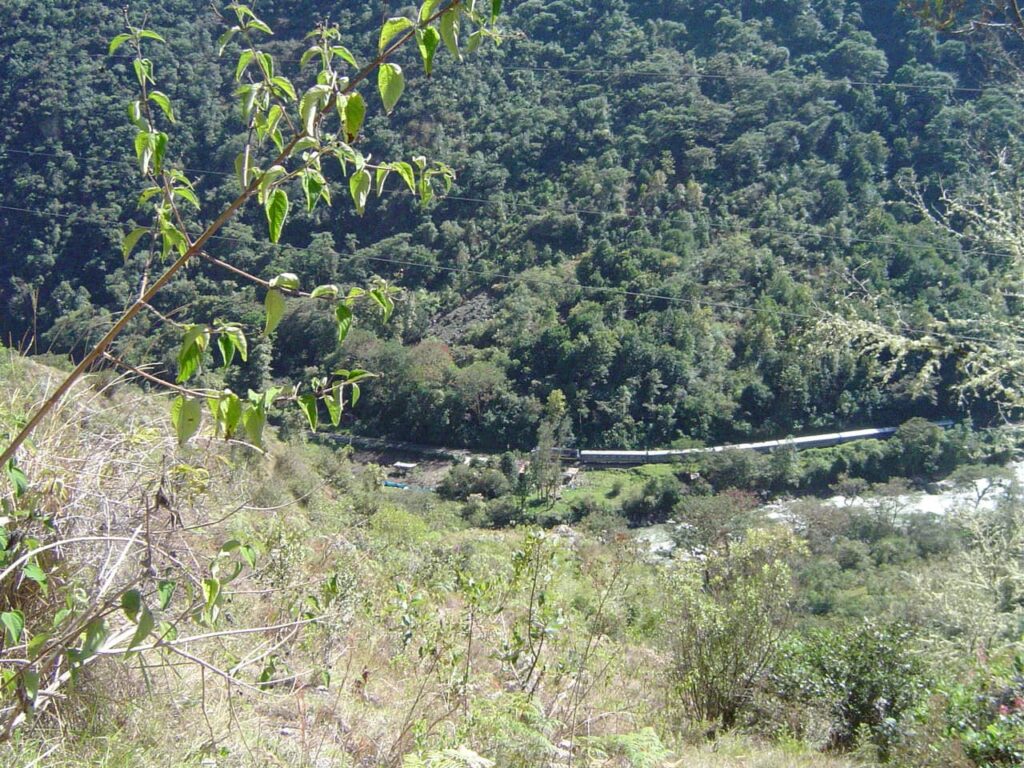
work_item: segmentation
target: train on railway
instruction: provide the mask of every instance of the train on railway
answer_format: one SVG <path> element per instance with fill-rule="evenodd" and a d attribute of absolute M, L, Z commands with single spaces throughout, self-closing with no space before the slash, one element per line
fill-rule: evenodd
<path fill-rule="evenodd" d="M 800 449 L 829 447 L 858 440 L 871 439 L 887 439 L 897 432 L 897 427 L 881 427 L 788 438 L 780 440 L 742 443 L 709 447 L 701 447 L 676 449 L 628 450 L 595 450 L 558 447 L 552 449 L 553 455 L 560 460 L 584 464 L 627 465 L 657 463 L 670 463 L 703 454 L 737 450 L 765 453 L 782 448 Z M 948 428 L 954 424 L 951 420 L 933 422 L 938 426 Z"/>

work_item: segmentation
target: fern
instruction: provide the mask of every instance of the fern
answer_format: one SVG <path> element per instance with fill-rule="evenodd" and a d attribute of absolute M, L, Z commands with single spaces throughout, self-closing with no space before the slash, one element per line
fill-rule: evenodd
<path fill-rule="evenodd" d="M 588 740 L 594 756 L 598 759 L 620 758 L 626 763 L 615 762 L 616 766 L 622 764 L 631 768 L 660 768 L 671 755 L 653 728 L 648 727 L 632 733 L 599 737 Z"/>

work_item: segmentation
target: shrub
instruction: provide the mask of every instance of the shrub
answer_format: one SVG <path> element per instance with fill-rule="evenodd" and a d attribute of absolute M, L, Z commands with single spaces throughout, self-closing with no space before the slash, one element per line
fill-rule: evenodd
<path fill-rule="evenodd" d="M 905 626 L 897 623 L 881 625 L 866 621 L 858 627 L 845 631 L 817 630 L 786 646 L 773 670 L 772 681 L 782 698 L 819 702 L 831 710 L 833 721 L 830 741 L 832 748 L 849 749 L 856 743 L 858 731 L 867 728 L 884 755 L 891 746 L 900 717 L 918 702 L 928 689 L 924 666 L 910 646 L 913 636 Z"/>
<path fill-rule="evenodd" d="M 445 499 L 464 501 L 474 494 L 479 494 L 486 499 L 494 499 L 509 493 L 510 487 L 507 479 L 501 471 L 482 467 L 463 465 L 454 466 L 437 487 L 437 493 Z"/>
<path fill-rule="evenodd" d="M 922 418 L 913 418 L 901 424 L 892 440 L 894 454 L 898 459 L 901 474 L 907 477 L 933 477 L 950 472 L 955 465 L 957 450 L 946 434 L 944 429 Z"/>
<path fill-rule="evenodd" d="M 656 477 L 648 480 L 639 495 L 629 499 L 623 503 L 622 511 L 632 525 L 646 525 L 663 522 L 671 517 L 683 496 L 682 487 L 674 477 Z"/>
<path fill-rule="evenodd" d="M 716 489 L 733 488 L 751 490 L 761 488 L 770 474 L 770 463 L 768 458 L 752 451 L 728 450 L 710 454 L 703 459 L 703 473 Z"/>
<path fill-rule="evenodd" d="M 842 570 L 849 570 L 860 569 L 867 563 L 870 552 L 869 548 L 863 542 L 843 539 L 836 543 L 836 560 Z"/>
<path fill-rule="evenodd" d="M 790 603 L 793 594 L 791 571 L 788 561 L 805 551 L 802 544 L 788 528 L 750 530 L 745 540 L 709 556 L 703 563 L 692 561 L 682 563 L 666 577 L 665 594 L 670 603 L 663 623 L 671 653 L 668 675 L 671 696 L 677 699 L 686 713 L 696 720 L 720 722 L 726 729 L 733 726 L 773 658 L 791 616 Z"/>
<path fill-rule="evenodd" d="M 1019 766 L 1024 764 L 1024 656 L 1017 655 L 1013 660 L 1009 671 L 997 668 L 986 670 L 977 687 L 955 686 L 948 694 L 946 718 L 952 733 L 959 739 L 966 754 L 978 766 Z"/>

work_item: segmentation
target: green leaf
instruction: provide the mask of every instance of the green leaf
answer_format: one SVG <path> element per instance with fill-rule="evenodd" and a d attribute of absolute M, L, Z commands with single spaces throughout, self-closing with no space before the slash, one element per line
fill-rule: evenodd
<path fill-rule="evenodd" d="M 223 55 L 225 49 L 230 42 L 240 29 L 238 26 L 233 26 L 224 32 L 217 41 L 218 56 Z"/>
<path fill-rule="evenodd" d="M 389 175 L 391 168 L 387 165 L 382 165 L 376 169 L 375 190 L 377 195 L 381 196 L 387 176 Z"/>
<path fill-rule="evenodd" d="M 138 128 L 141 129 L 145 129 L 146 125 L 142 117 L 141 101 L 137 100 L 129 101 L 127 108 L 127 112 L 130 122 Z"/>
<path fill-rule="evenodd" d="M 351 327 L 353 318 L 352 310 L 346 304 L 340 303 L 335 308 L 338 344 L 341 344 L 345 339 Z"/>
<path fill-rule="evenodd" d="M 221 353 L 224 368 L 229 367 L 234 358 L 236 350 L 234 343 L 230 336 L 222 333 L 218 335 L 217 341 L 218 347 Z"/>
<path fill-rule="evenodd" d="M 268 35 L 273 35 L 273 32 L 269 26 L 262 21 L 254 18 L 251 22 L 248 23 L 247 28 L 256 29 Z"/>
<path fill-rule="evenodd" d="M 356 92 L 349 95 L 346 102 L 344 112 L 344 126 L 347 140 L 351 142 L 357 137 L 361 129 L 366 113 L 366 104 L 361 94 Z"/>
<path fill-rule="evenodd" d="M 86 635 L 81 651 L 82 659 L 92 656 L 100 647 L 109 634 L 105 619 L 97 617 L 90 622 L 87 626 L 85 635 Z"/>
<path fill-rule="evenodd" d="M 74 614 L 74 609 L 66 607 L 57 611 L 53 618 L 52 625 L 54 629 L 58 628 L 70 617 Z"/>
<path fill-rule="evenodd" d="M 177 627 L 166 621 L 161 621 L 158 626 L 157 638 L 158 637 L 160 641 L 173 642 L 178 636 Z"/>
<path fill-rule="evenodd" d="M 322 176 L 315 170 L 305 170 L 301 176 L 301 184 L 306 201 L 307 212 L 312 212 L 320 199 L 326 187 L 322 180 Z"/>
<path fill-rule="evenodd" d="M 161 610 L 166 610 L 170 603 L 176 587 L 176 582 L 168 580 L 161 580 L 157 586 L 158 604 Z"/>
<path fill-rule="evenodd" d="M 463 59 L 458 47 L 459 15 L 458 9 L 451 9 L 442 14 L 439 25 L 441 38 L 447 48 L 456 59 L 461 62 Z"/>
<path fill-rule="evenodd" d="M 335 385 L 330 392 L 324 396 L 324 401 L 329 413 L 331 422 L 333 426 L 337 427 L 340 423 L 342 411 L 342 397 L 340 385 Z"/>
<path fill-rule="evenodd" d="M 302 55 L 300 59 L 300 68 L 304 68 L 310 60 L 322 52 L 320 47 L 314 46 L 307 49 Z"/>
<path fill-rule="evenodd" d="M 275 76 L 270 81 L 271 83 L 278 92 L 288 97 L 292 101 L 298 100 L 295 89 L 291 82 L 287 78 L 280 76 Z"/>
<path fill-rule="evenodd" d="M 28 478 L 24 472 L 15 465 L 14 459 L 10 459 L 5 466 L 5 472 L 14 490 L 14 494 L 16 498 L 22 497 L 29 487 Z"/>
<path fill-rule="evenodd" d="M 282 165 L 274 165 L 269 168 L 261 175 L 258 190 L 258 200 L 266 206 L 269 199 L 269 194 L 274 183 L 288 172 Z"/>
<path fill-rule="evenodd" d="M 278 275 L 268 282 L 271 288 L 276 288 L 281 290 L 298 291 L 300 287 L 300 281 L 298 277 L 295 273 L 285 272 Z"/>
<path fill-rule="evenodd" d="M 365 205 L 371 188 L 371 177 L 369 172 L 365 168 L 353 174 L 350 178 L 350 192 L 358 214 L 362 215 L 365 209 Z"/>
<path fill-rule="evenodd" d="M 256 550 L 250 545 L 242 545 L 239 550 L 242 557 L 249 566 L 249 567 L 254 569 L 256 566 Z"/>
<path fill-rule="evenodd" d="M 490 21 L 492 25 L 495 22 L 501 11 L 502 4 L 502 0 L 491 0 L 491 10 Z"/>
<path fill-rule="evenodd" d="M 305 131 L 309 136 L 314 134 L 316 117 L 318 109 L 325 95 L 330 92 L 329 86 L 317 84 L 313 86 L 303 94 L 299 107 L 300 117 Z"/>
<path fill-rule="evenodd" d="M 388 19 L 383 25 L 381 29 L 379 41 L 379 53 L 383 53 L 389 42 L 399 33 L 414 26 L 414 22 L 408 18 L 402 17 L 394 17 Z"/>
<path fill-rule="evenodd" d="M 150 30 L 143 29 L 138 32 L 139 37 L 145 39 L 151 39 L 166 43 L 165 39 L 157 33 Z"/>
<path fill-rule="evenodd" d="M 352 66 L 353 68 L 358 69 L 359 67 L 355 58 L 348 48 L 341 46 L 332 46 L 331 51 L 336 55 L 337 55 Z"/>
<path fill-rule="evenodd" d="M 172 403 L 171 412 L 171 419 L 180 445 L 184 445 L 198 431 L 201 421 L 202 406 L 199 400 L 182 396 L 178 396 Z"/>
<path fill-rule="evenodd" d="M 262 436 L 266 421 L 266 412 L 264 408 L 250 404 L 243 412 L 242 421 L 248 440 L 254 445 L 258 447 L 262 445 Z"/>
<path fill-rule="evenodd" d="M 145 175 L 148 173 L 152 157 L 153 147 L 153 142 L 151 138 L 151 134 L 145 131 L 140 131 L 136 133 L 134 144 L 141 174 Z"/>
<path fill-rule="evenodd" d="M 242 416 L 243 407 L 240 398 L 228 389 L 220 397 L 210 399 L 211 411 L 225 439 L 231 438 L 235 432 Z"/>
<path fill-rule="evenodd" d="M 154 82 L 153 77 L 153 69 L 152 62 L 147 59 L 137 59 L 133 60 L 133 68 L 140 86 L 144 86 L 148 82 Z"/>
<path fill-rule="evenodd" d="M 19 642 L 23 632 L 25 624 L 24 614 L 19 610 L 14 610 L 0 613 L 0 623 L 4 628 L 5 646 L 15 645 Z"/>
<path fill-rule="evenodd" d="M 109 634 L 106 628 L 106 622 L 100 617 L 95 617 L 85 629 L 85 638 L 81 648 L 71 648 L 67 651 L 73 665 L 81 665 L 87 658 L 95 653 Z"/>
<path fill-rule="evenodd" d="M 226 338 L 232 343 L 232 358 L 234 350 L 237 350 L 243 362 L 247 362 L 248 354 L 248 350 L 247 339 L 241 326 L 234 324 L 227 324 L 220 327 L 220 339 Z M 230 360 L 225 363 L 226 366 Z"/>
<path fill-rule="evenodd" d="M 216 604 L 221 594 L 221 583 L 219 579 L 213 578 L 205 578 L 202 583 L 202 590 L 205 602 L 205 605 L 208 610 Z"/>
<path fill-rule="evenodd" d="M 39 673 L 36 671 L 27 669 L 22 672 L 22 683 L 26 697 L 31 704 L 35 704 L 38 694 L 40 680 Z"/>
<path fill-rule="evenodd" d="M 370 291 L 368 295 L 380 306 L 381 310 L 382 318 L 385 323 L 389 320 L 394 308 L 394 303 L 386 290 L 378 288 Z"/>
<path fill-rule="evenodd" d="M 315 287 L 311 293 L 310 296 L 315 299 L 326 297 L 333 298 L 338 297 L 340 290 L 339 286 L 332 284 L 326 284 Z"/>
<path fill-rule="evenodd" d="M 417 31 L 416 35 L 418 48 L 423 62 L 425 72 L 428 76 L 432 74 L 434 56 L 440 41 L 440 34 L 435 28 L 431 27 L 426 29 Z"/>
<path fill-rule="evenodd" d="M 305 414 L 310 426 L 311 430 L 316 431 L 318 424 L 318 420 L 317 397 L 312 394 L 306 394 L 298 397 L 297 402 L 299 408 Z"/>
<path fill-rule="evenodd" d="M 29 658 L 36 658 L 45 647 L 52 635 L 48 632 L 37 632 L 27 644 L 27 649 Z"/>
<path fill-rule="evenodd" d="M 143 205 L 155 196 L 163 193 L 163 188 L 155 185 L 146 188 L 141 192 L 138 198 L 138 204 L 140 207 Z"/>
<path fill-rule="evenodd" d="M 355 407 L 359 399 L 361 391 L 359 385 L 355 383 L 350 384 L 351 392 L 351 403 L 352 407 Z"/>
<path fill-rule="evenodd" d="M 467 53 L 472 54 L 479 48 L 483 40 L 483 34 L 482 30 L 476 30 L 469 35 L 466 46 Z"/>
<path fill-rule="evenodd" d="M 126 649 L 126 653 L 140 644 L 151 634 L 154 628 L 155 624 L 154 618 L 149 608 L 143 605 L 137 619 L 137 628 L 130 641 Z"/>
<path fill-rule="evenodd" d="M 378 70 L 378 87 L 386 112 L 391 112 L 403 93 L 405 85 L 405 80 L 400 66 L 392 63 L 385 63 Z"/>
<path fill-rule="evenodd" d="M 173 124 L 175 120 L 172 109 L 170 100 L 168 96 L 162 92 L 154 90 L 148 94 L 148 98 L 159 106 L 169 121 Z"/>
<path fill-rule="evenodd" d="M 139 227 L 134 230 L 124 237 L 122 244 L 122 255 L 126 263 L 131 252 L 142 237 L 150 232 L 149 228 Z"/>
<path fill-rule="evenodd" d="M 441 0 L 425 0 L 420 8 L 419 15 L 419 19 L 420 23 L 426 22 L 435 12 Z"/>
<path fill-rule="evenodd" d="M 157 174 L 162 170 L 164 158 L 168 142 L 168 134 L 161 132 L 157 132 L 154 142 L 153 155 L 154 168 Z"/>
<path fill-rule="evenodd" d="M 181 256 L 187 251 L 188 243 L 182 234 L 169 222 L 165 222 L 161 229 L 162 245 L 162 258 L 166 258 L 172 248 L 176 248 Z"/>
<path fill-rule="evenodd" d="M 242 190 L 247 188 L 252 179 L 254 170 L 250 160 L 250 147 L 247 145 L 244 150 L 236 156 L 235 163 L 235 167 L 236 175 Z"/>
<path fill-rule="evenodd" d="M 287 194 L 283 189 L 277 188 L 270 194 L 265 205 L 265 211 L 268 222 L 270 240 L 275 243 L 279 241 L 284 224 L 288 214 L 289 202 Z"/>
<path fill-rule="evenodd" d="M 285 300 L 283 295 L 278 289 L 270 289 L 266 295 L 265 302 L 266 321 L 263 335 L 268 336 L 276 329 L 283 315 L 285 307 Z"/>
<path fill-rule="evenodd" d="M 47 575 L 34 557 L 25 566 L 22 572 L 24 576 L 39 585 L 44 595 L 48 594 L 48 580 Z"/>
<path fill-rule="evenodd" d="M 405 182 L 411 192 L 415 194 L 416 190 L 416 182 L 414 170 L 409 163 L 402 161 L 391 163 L 391 168 L 400 175 Z"/>
<path fill-rule="evenodd" d="M 210 337 L 210 332 L 208 327 L 204 325 L 194 325 L 187 328 L 184 335 L 178 357 L 178 364 L 179 372 L 176 380 L 179 384 L 188 381 L 200 367 L 203 355 L 208 345 Z"/>
<path fill-rule="evenodd" d="M 255 53 L 252 49 L 245 49 L 240 53 L 236 67 L 236 71 L 235 75 L 236 81 L 241 81 L 243 74 L 254 59 Z"/>
<path fill-rule="evenodd" d="M 111 40 L 108 49 L 108 55 L 112 55 L 126 42 L 132 39 L 132 35 L 128 33 L 120 33 Z"/>
<path fill-rule="evenodd" d="M 194 191 L 185 187 L 175 187 L 173 190 L 173 195 L 181 198 L 189 202 L 198 210 L 200 207 L 200 203 L 198 198 Z"/>
<path fill-rule="evenodd" d="M 142 607 L 142 597 L 140 591 L 133 589 L 123 593 L 121 597 L 121 607 L 128 619 L 135 623 Z"/>

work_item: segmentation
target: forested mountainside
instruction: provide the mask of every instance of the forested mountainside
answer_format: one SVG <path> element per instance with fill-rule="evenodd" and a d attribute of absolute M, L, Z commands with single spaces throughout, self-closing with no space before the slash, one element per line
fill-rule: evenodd
<path fill-rule="evenodd" d="M 551 392 L 564 392 L 575 441 L 584 446 L 655 446 L 688 438 L 717 441 L 904 420 L 910 416 L 991 419 L 991 404 L 962 397 L 958 337 L 936 335 L 942 350 L 921 387 L 925 356 L 909 356 L 894 378 L 876 376 L 886 361 L 826 335 L 823 318 L 869 319 L 913 341 L 950 318 L 1013 316 L 1020 293 L 1005 290 L 1012 254 L 988 244 L 980 232 L 952 233 L 921 213 L 920 202 L 942 211 L 942 192 L 977 189 L 978 179 L 1013 168 L 1021 153 L 1022 102 L 980 46 L 925 31 L 893 2 L 631 0 L 506 2 L 507 39 L 461 65 L 439 67 L 427 83 L 413 51 L 404 53 L 410 93 L 389 118 L 372 105 L 366 152 L 390 158 L 422 154 L 452 165 L 459 177 L 449 196 L 422 206 L 396 187 L 359 216 L 348 206 L 292 214 L 279 246 L 266 243 L 262 212 L 254 208 L 227 227 L 210 251 L 259 276 L 293 271 L 305 282 L 362 283 L 377 274 L 407 289 L 389 325 L 363 316 L 338 351 L 331 319 L 296 304 L 270 341 L 256 343 L 247 366 L 228 374 L 235 388 L 275 376 L 358 365 L 380 372 L 348 424 L 357 430 L 421 441 L 495 448 L 530 446 Z M 106 56 L 107 41 L 122 28 L 121 13 L 98 1 L 8 0 L 0 33 L 0 277 L 0 336 L 41 350 L 80 352 L 137 293 L 141 256 L 122 264 L 120 238 L 147 213 L 136 205 L 131 128 L 124 114 L 132 78 L 128 56 Z M 152 50 L 161 84 L 182 117 L 172 132 L 174 158 L 199 179 L 203 218 L 214 217 L 234 194 L 234 159 L 242 144 L 230 55 L 219 61 L 215 43 L 223 25 L 204 1 L 171 0 L 130 6 L 168 39 Z M 323 17 L 340 22 L 349 47 L 362 59 L 373 52 L 381 19 L 408 10 L 394 3 L 259 2 L 257 8 L 275 30 L 275 53 L 297 71 L 302 35 Z M 261 295 L 206 266 L 194 266 L 162 294 L 156 309 L 181 321 L 230 316 L 261 327 Z M 160 361 L 172 373 L 180 332 L 152 314 L 122 336 L 118 353 L 132 363 Z"/>

